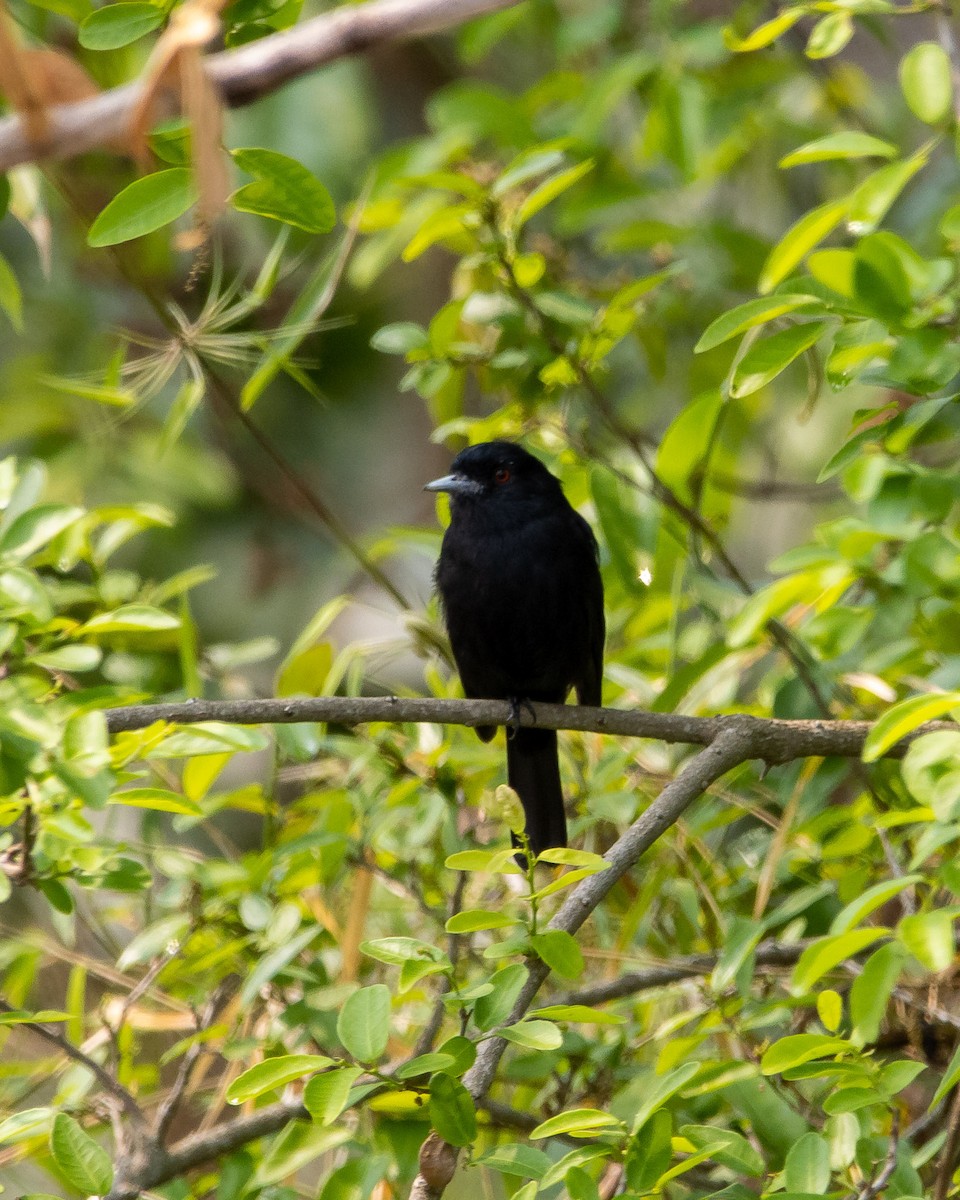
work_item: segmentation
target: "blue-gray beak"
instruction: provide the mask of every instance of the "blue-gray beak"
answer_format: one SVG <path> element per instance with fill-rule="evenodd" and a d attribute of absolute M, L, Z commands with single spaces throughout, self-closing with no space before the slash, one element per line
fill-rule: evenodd
<path fill-rule="evenodd" d="M 434 480 L 424 485 L 424 490 L 435 492 L 445 492 L 455 495 L 475 495 L 480 493 L 483 489 L 481 484 L 461 474 L 453 473 Z"/>

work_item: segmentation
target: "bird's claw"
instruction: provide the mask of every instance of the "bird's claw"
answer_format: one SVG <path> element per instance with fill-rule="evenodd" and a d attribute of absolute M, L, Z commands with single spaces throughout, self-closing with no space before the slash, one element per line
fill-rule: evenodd
<path fill-rule="evenodd" d="M 525 707 L 534 723 L 536 719 L 536 713 L 530 700 L 526 698 L 512 697 L 509 700 L 511 712 L 510 719 L 507 729 L 507 739 L 512 739 L 522 727 L 521 720 L 521 712 Z"/>

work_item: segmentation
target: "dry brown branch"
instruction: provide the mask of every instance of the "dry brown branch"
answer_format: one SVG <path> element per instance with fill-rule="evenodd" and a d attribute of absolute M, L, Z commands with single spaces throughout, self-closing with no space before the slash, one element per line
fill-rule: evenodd
<path fill-rule="evenodd" d="M 520 0 L 374 0 L 361 6 L 346 5 L 250 44 L 205 58 L 207 73 L 227 106 L 240 106 L 275 91 L 284 84 L 329 63 L 383 43 L 406 40 L 461 25 L 472 18 L 514 6 Z M 63 159 L 127 139 L 132 117 L 144 94 L 144 82 L 137 81 L 82 102 L 50 109 L 41 153 L 21 118 L 14 116 L 0 120 L 0 172 L 41 157 Z"/>

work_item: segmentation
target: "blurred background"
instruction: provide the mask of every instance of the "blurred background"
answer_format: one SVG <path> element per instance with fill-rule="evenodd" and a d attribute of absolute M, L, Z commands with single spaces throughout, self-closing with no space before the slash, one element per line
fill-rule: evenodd
<path fill-rule="evenodd" d="M 716 354 L 694 357 L 693 344 L 717 311 L 752 293 L 770 244 L 825 191 L 850 179 L 851 163 L 797 172 L 776 169 L 782 154 L 841 120 L 884 132 L 908 148 L 923 136 L 895 92 L 897 54 L 889 26 L 860 32 L 840 55 L 825 62 L 798 59 L 804 41 L 736 57 L 725 48 L 723 30 L 733 17 L 745 28 L 763 12 L 760 5 L 631 3 L 626 0 L 532 0 L 450 36 L 392 47 L 324 69 L 227 118 L 227 146 L 266 145 L 302 160 L 332 190 L 342 223 L 324 238 L 294 232 L 284 260 L 285 277 L 255 322 L 266 341 L 310 271 L 328 253 L 365 186 L 374 203 L 398 166 L 442 158 L 439 148 L 460 144 L 482 163 L 504 158 L 534 129 L 598 163 L 543 238 L 580 275 L 601 284 L 671 268 L 671 284 L 651 296 L 639 329 L 610 360 L 611 388 L 633 426 L 658 437 L 685 404 L 723 378 Z M 121 408 L 98 402 L 68 383 L 98 380 L 129 337 L 163 337 L 149 295 L 172 299 L 189 314 L 202 307 L 209 281 L 203 263 L 171 249 L 167 230 L 107 252 L 84 246 L 85 227 L 134 173 L 127 160 L 101 155 L 63 165 L 14 171 L 12 208 L 0 225 L 0 250 L 21 282 L 28 319 L 22 330 L 0 320 L 0 430 L 4 451 L 41 458 L 49 465 L 54 498 L 100 504 L 147 500 L 169 508 L 175 522 L 131 543 L 128 564 L 151 579 L 207 562 L 216 574 L 191 594 L 203 645 L 246 644 L 229 661 L 244 664 L 255 690 L 267 689 L 277 657 L 325 600 L 352 589 L 357 601 L 334 626 L 336 640 L 382 643 L 368 661 L 372 686 L 417 685 L 419 666 L 401 651 L 403 624 L 394 601 L 368 581 L 249 432 L 205 403 L 172 445 L 160 443 L 176 389 L 169 386 Z M 395 526 L 420 525 L 440 533 L 423 482 L 442 471 L 462 439 L 431 440 L 435 423 L 415 392 L 401 392 L 402 364 L 370 348 L 376 330 L 393 322 L 427 322 L 450 295 L 454 257 L 437 245 L 412 262 L 398 261 L 410 221 L 360 236 L 333 303 L 297 355 L 309 388 L 281 374 L 250 414 L 266 437 L 360 541 L 369 546 Z M 753 580 L 831 506 L 832 488 L 811 485 L 862 399 L 857 390 L 813 400 L 819 384 L 798 364 L 730 414 L 725 437 L 734 446 L 750 425 L 749 472 L 728 473 L 730 546 Z M 136 74 L 147 55 L 142 42 L 108 54 L 76 48 L 70 22 L 46 6 L 20 4 L 13 10 L 24 34 L 69 47 L 102 87 Z M 274 241 L 276 224 L 233 212 L 221 222 L 214 251 L 223 279 L 250 283 Z M 944 153 L 894 211 L 890 224 L 916 234 L 957 184 L 956 160 Z M 436 538 L 425 536 L 387 559 L 386 568 L 415 610 L 428 603 Z M 475 384 L 466 387 L 465 412 L 494 412 L 504 396 L 480 394 Z M 895 23 L 904 43 L 930 32 L 928 16 Z M 221 368 L 230 388 L 239 386 L 250 365 Z M 538 428 L 536 405 L 526 411 L 529 432 Z"/>

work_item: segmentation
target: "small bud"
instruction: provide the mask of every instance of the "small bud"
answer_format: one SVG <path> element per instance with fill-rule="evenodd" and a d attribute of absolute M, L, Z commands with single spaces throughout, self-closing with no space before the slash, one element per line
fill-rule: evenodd
<path fill-rule="evenodd" d="M 492 810 L 493 814 L 501 820 L 515 833 L 520 833 L 525 830 L 526 822 L 525 814 L 518 793 L 508 785 L 500 785 L 495 789 Z"/>

